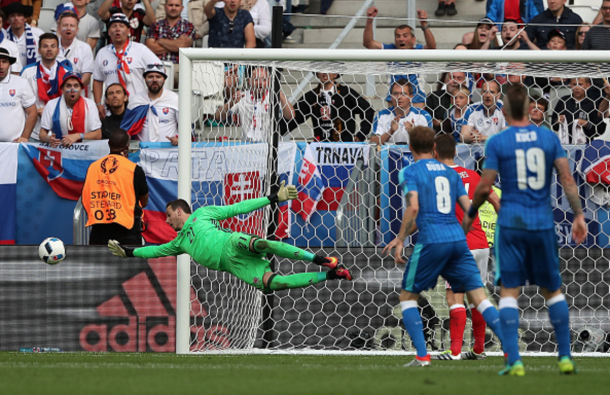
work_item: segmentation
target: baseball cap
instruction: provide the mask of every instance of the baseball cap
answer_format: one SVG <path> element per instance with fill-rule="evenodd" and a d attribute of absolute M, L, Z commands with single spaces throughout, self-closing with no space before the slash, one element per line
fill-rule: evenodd
<path fill-rule="evenodd" d="M 66 81 L 71 78 L 74 78 L 78 80 L 82 88 L 84 88 L 84 85 L 82 81 L 81 76 L 79 73 L 71 71 L 67 72 L 66 73 L 63 77 L 60 88 L 62 88 Z"/>
<path fill-rule="evenodd" d="M 566 42 L 567 42 L 566 38 L 564 34 L 564 33 L 557 29 L 554 29 L 550 31 L 547 36 L 547 41 L 549 41 L 554 37 L 559 37 L 563 39 L 565 43 Z"/>
<path fill-rule="evenodd" d="M 129 19 L 128 18 L 125 14 L 119 13 L 114 13 L 110 18 L 108 24 L 109 28 L 114 22 L 122 23 L 128 27 L 130 27 Z"/>
<path fill-rule="evenodd" d="M 157 63 L 153 64 L 148 64 L 143 74 L 145 78 L 147 74 L 152 73 L 158 73 L 162 75 L 167 79 L 167 76 L 164 65 L 160 63 Z"/>
<path fill-rule="evenodd" d="M 495 24 L 490 18 L 486 17 L 484 17 L 479 20 L 477 24 L 477 28 L 480 25 L 489 25 L 493 26 Z"/>

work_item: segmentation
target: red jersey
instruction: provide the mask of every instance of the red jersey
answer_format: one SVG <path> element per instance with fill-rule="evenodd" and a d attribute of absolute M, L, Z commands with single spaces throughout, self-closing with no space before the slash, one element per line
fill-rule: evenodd
<path fill-rule="evenodd" d="M 482 229 L 478 213 L 473 222 L 472 228 L 467 236 L 467 243 L 470 250 L 473 250 L 489 248 L 485 232 Z M 470 199 L 472 201 L 477 186 L 480 180 L 480 176 L 475 171 L 458 166 L 454 166 L 453 168 L 459 175 L 462 181 Z M 458 203 L 456 206 L 456 216 L 459 222 L 462 222 L 464 215 L 463 211 Z"/>

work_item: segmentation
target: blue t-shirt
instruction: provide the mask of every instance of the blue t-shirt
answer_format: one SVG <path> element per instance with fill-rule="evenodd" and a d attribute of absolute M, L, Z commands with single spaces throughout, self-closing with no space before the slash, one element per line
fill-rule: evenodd
<path fill-rule="evenodd" d="M 417 244 L 432 244 L 465 240 L 465 235 L 455 213 L 455 208 L 457 200 L 460 196 L 467 195 L 464 185 L 456 171 L 433 159 L 422 159 L 402 170 L 399 174 L 400 187 L 404 196 L 410 191 L 418 193 L 419 212 L 416 221 L 419 232 Z"/>
<path fill-rule="evenodd" d="M 544 127 L 530 125 L 526 127 L 510 127 L 488 139 L 486 146 L 486 157 L 483 168 L 495 170 L 500 174 L 502 186 L 501 207 L 497 221 L 498 225 L 509 228 L 527 230 L 545 230 L 554 228 L 554 222 L 551 201 L 551 188 L 554 160 L 567 156 L 556 134 Z"/>
<path fill-rule="evenodd" d="M 425 95 L 419 86 L 418 78 L 418 74 L 408 74 L 406 75 L 390 75 L 390 90 L 393 83 L 398 80 L 405 79 L 409 81 L 413 87 L 412 103 L 425 103 Z M 397 49 L 395 44 L 386 44 L 382 44 L 384 50 L 389 49 Z M 413 49 L 422 49 L 425 47 L 421 44 L 416 44 Z M 386 101 L 391 101 L 391 90 L 386 99 Z"/>
<path fill-rule="evenodd" d="M 461 130 L 464 125 L 467 125 L 469 118 L 473 111 L 473 106 L 467 106 L 466 110 L 462 112 L 462 117 L 458 119 L 455 118 L 455 107 L 452 107 L 449 111 L 449 118 L 454 138 L 457 143 L 461 143 Z"/>
<path fill-rule="evenodd" d="M 226 15 L 223 8 L 215 8 L 216 14 L 212 19 L 209 19 L 209 34 L 208 47 L 215 48 L 243 48 L 246 43 L 244 32 L 245 27 L 250 23 L 254 23 L 252 17 L 248 11 L 240 9 L 232 22 Z"/>

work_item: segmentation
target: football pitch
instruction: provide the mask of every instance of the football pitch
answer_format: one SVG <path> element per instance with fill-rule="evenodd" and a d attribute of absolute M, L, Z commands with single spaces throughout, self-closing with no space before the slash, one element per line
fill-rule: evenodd
<path fill-rule="evenodd" d="M 247 395 L 262 394 L 390 394 L 394 393 L 413 394 L 537 394 L 605 394 L 610 383 L 610 358 L 576 358 L 579 374 L 571 376 L 559 376 L 555 357 L 525 357 L 526 370 L 526 377 L 497 377 L 502 364 L 502 357 L 489 357 L 483 361 L 435 361 L 430 368 L 402 368 L 403 364 L 411 360 L 413 356 L 322 356 L 300 355 L 200 355 L 178 356 L 174 354 L 134 353 L 33 353 L 1 352 L 0 357 L 0 394 L 243 394 Z"/>

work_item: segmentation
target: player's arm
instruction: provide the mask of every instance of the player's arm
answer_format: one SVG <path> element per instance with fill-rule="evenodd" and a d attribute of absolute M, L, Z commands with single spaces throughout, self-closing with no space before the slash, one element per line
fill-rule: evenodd
<path fill-rule="evenodd" d="M 150 258 L 155 258 L 167 256 L 176 256 L 184 253 L 175 239 L 168 243 L 157 246 L 151 246 L 136 248 L 124 246 L 115 240 L 109 240 L 108 246 L 113 255 L 124 258 L 131 257 L 136 257 L 149 259 Z"/>
<path fill-rule="evenodd" d="M 272 194 L 267 197 L 246 200 L 229 206 L 215 206 L 213 215 L 214 219 L 222 220 L 234 217 L 238 215 L 249 213 L 271 204 L 275 204 L 289 200 L 296 199 L 298 195 L 296 187 L 292 185 L 285 186 L 285 181 L 283 181 L 277 193 Z"/>
<path fill-rule="evenodd" d="M 492 187 L 491 190 L 487 200 L 493 207 L 497 214 L 499 212 L 501 207 L 500 204 L 500 197 L 495 192 Z"/>
<path fill-rule="evenodd" d="M 406 261 L 402 258 L 402 254 L 405 238 L 417 228 L 415 222 L 419 212 L 418 192 L 414 191 L 410 191 L 406 194 L 405 199 L 406 207 L 404 211 L 401 227 L 399 233 L 394 240 L 387 245 L 383 250 L 383 254 L 390 253 L 393 247 L 395 249 L 394 254 L 395 262 L 399 264 L 404 264 Z"/>
<path fill-rule="evenodd" d="M 573 234 L 573 238 L 577 243 L 581 243 L 586 239 L 587 233 L 587 228 L 584 219 L 584 214 L 582 210 L 580 197 L 578 191 L 575 181 L 570 171 L 568 160 L 564 157 L 560 157 L 554 161 L 554 165 L 557 170 L 559 180 L 563 188 L 574 214 L 573 226 L 572 230 Z"/>
<path fill-rule="evenodd" d="M 479 207 L 489 198 L 492 188 L 497 176 L 497 171 L 492 169 L 484 169 L 474 194 L 470 207 L 466 210 L 462 204 L 461 205 L 465 213 L 462 224 L 465 234 L 469 231 L 473 221 L 477 214 Z"/>

